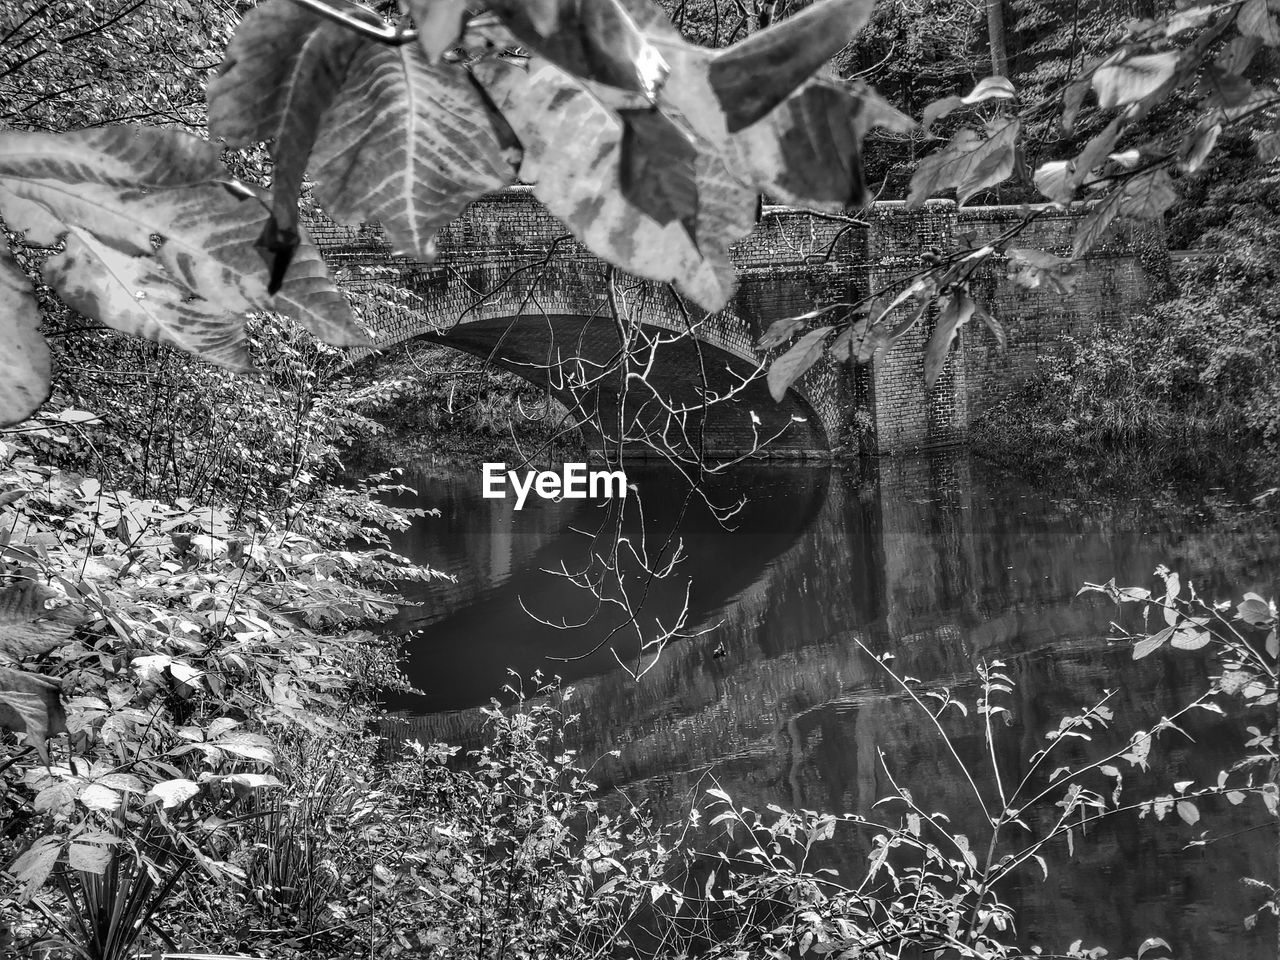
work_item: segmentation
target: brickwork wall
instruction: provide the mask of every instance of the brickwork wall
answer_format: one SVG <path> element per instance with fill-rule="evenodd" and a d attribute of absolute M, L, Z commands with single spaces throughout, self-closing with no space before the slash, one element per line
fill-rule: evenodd
<path fill-rule="evenodd" d="M 1004 262 L 987 265 L 978 275 L 976 293 L 1006 324 L 1010 348 L 1002 355 L 985 329 L 965 329 L 937 384 L 925 389 L 922 352 L 937 319 L 930 315 L 867 371 L 824 359 L 799 382 L 785 410 L 773 409 L 761 384 L 737 413 L 722 411 L 707 428 L 707 445 L 730 455 L 751 446 L 752 411 L 780 424 L 802 414 L 817 422 L 793 428 L 778 449 L 783 455 L 855 450 L 859 406 L 873 430 L 872 450 L 897 454 L 962 442 L 970 418 L 1000 396 L 1013 377 L 1033 370 L 1037 358 L 1060 348 L 1064 337 L 1083 337 L 1138 310 L 1152 288 L 1150 264 L 1140 251 L 1152 248 L 1152 235 L 1127 227 L 1087 259 L 1072 297 L 1017 289 L 1005 276 Z M 525 363 L 567 346 L 544 330 L 552 316 L 608 323 L 609 268 L 570 236 L 525 187 L 479 199 L 441 233 L 434 263 L 394 256 L 377 225 L 345 227 L 320 218 L 311 224 L 312 235 L 384 348 L 423 335 L 481 353 L 489 343 Z M 712 317 L 678 299 L 668 286 L 617 273 L 613 292 L 625 309 L 651 329 L 683 332 L 693 322 L 705 350 L 671 350 L 662 374 L 675 390 L 694 382 L 709 365 L 741 376 L 762 362 L 753 345 L 772 322 L 834 303 L 851 303 L 921 269 L 923 253 L 993 240 L 1022 216 L 1020 207 L 957 208 L 951 201 L 930 201 L 919 211 L 900 203 L 880 203 L 857 219 L 824 216 L 780 207 L 766 207 L 757 229 L 731 249 L 740 284 L 729 306 Z M 1017 242 L 1057 251 L 1068 249 L 1076 216 L 1044 213 Z"/>
<path fill-rule="evenodd" d="M 1075 284 L 1069 296 L 1054 290 L 1027 290 L 1011 282 L 1005 257 L 992 258 L 975 276 L 975 292 L 1005 327 L 1009 348 L 1001 354 L 993 335 L 981 327 L 969 330 L 964 341 L 964 362 L 970 378 L 965 395 L 969 419 L 1000 399 L 1019 378 L 1031 374 L 1041 358 L 1061 353 L 1068 338 L 1085 339 L 1140 312 L 1150 299 L 1160 276 L 1160 264 L 1150 260 L 1166 257 L 1162 230 L 1126 221 L 1075 269 Z M 1021 207 L 962 207 L 956 217 L 956 236 L 981 246 L 998 238 L 1022 219 Z M 1070 252 L 1078 215 L 1046 210 L 1011 245 L 1045 250 L 1067 256 Z"/>
<path fill-rule="evenodd" d="M 889 352 L 874 360 L 871 376 L 871 394 L 878 452 L 893 453 L 951 445 L 962 439 L 967 419 L 961 415 L 963 404 L 959 402 L 966 381 L 963 359 L 954 354 L 932 389 L 925 387 L 923 359 L 925 346 L 937 321 L 932 309 L 924 321 L 906 334 Z M 956 205 L 947 201 L 930 201 L 920 210 L 908 210 L 902 202 L 881 203 L 872 208 L 866 272 L 868 290 L 875 293 L 922 269 L 922 256 L 932 250 L 946 252 L 953 244 Z M 909 303 L 895 310 L 888 322 L 896 322 L 914 309 Z"/>

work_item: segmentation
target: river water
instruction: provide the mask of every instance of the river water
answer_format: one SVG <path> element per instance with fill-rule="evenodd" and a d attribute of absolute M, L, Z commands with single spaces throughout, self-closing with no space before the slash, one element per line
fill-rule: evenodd
<path fill-rule="evenodd" d="M 423 695 L 392 699 L 398 734 L 473 746 L 481 735 L 479 711 L 510 677 L 540 669 L 572 682 L 580 748 L 601 785 L 647 801 L 659 819 L 677 819 L 713 778 L 738 801 L 759 810 L 767 804 L 870 815 L 895 776 L 926 809 L 946 811 L 959 831 L 985 846 L 985 825 L 963 776 L 923 714 L 861 649 L 892 653 L 895 670 L 974 698 L 977 663 L 1001 659 L 1018 686 L 1008 702 L 1012 723 L 998 730 L 997 759 L 1007 780 L 1020 780 L 1031 755 L 1058 721 L 1112 691 L 1118 733 L 1071 746 L 1073 760 L 1092 755 L 1171 714 L 1205 688 L 1212 664 L 1200 653 L 1169 651 L 1135 662 L 1128 646 L 1107 639 L 1118 610 L 1099 596 L 1075 596 L 1085 581 L 1152 586 L 1154 567 L 1165 563 L 1213 599 L 1276 595 L 1280 530 L 1224 503 L 1222 490 L 1191 501 L 1059 490 L 1052 496 L 959 456 L 883 462 L 871 476 L 854 469 L 788 466 L 744 468 L 713 483 L 708 495 L 717 505 L 747 500 L 726 529 L 659 467 L 631 467 L 626 536 L 654 551 L 676 529 L 686 556 L 669 577 L 650 586 L 640 620 L 671 624 L 687 605 L 686 631 L 700 635 L 671 644 L 639 682 L 630 678 L 606 648 L 584 657 L 621 619 L 551 571 L 584 563 L 604 511 L 599 503 L 531 500 L 517 513 L 511 500 L 482 500 L 479 470 L 420 466 L 405 473 L 421 505 L 442 511 L 397 538 L 397 549 L 457 576 L 457 583 L 410 586 L 418 606 L 402 610 L 395 627 L 412 635 L 406 672 Z M 1276 878 L 1277 825 L 1252 801 L 1238 807 L 1202 803 L 1205 820 L 1194 830 L 1172 816 L 1161 824 L 1121 815 L 1052 850 L 1047 881 L 1036 867 L 1012 879 L 1002 894 L 1018 911 L 1020 939 L 1059 951 L 1078 938 L 1124 956 L 1150 935 L 1168 939 L 1179 958 L 1275 958 L 1275 919 L 1247 931 L 1241 921 L 1257 901 L 1239 877 Z M 1190 738 L 1164 738 L 1153 751 L 1151 775 L 1133 785 L 1135 798 L 1181 780 L 1209 781 L 1240 752 L 1246 726 L 1271 719 L 1196 712 L 1184 727 Z M 947 729 L 988 795 L 995 791 L 979 725 L 951 711 Z M 826 862 L 852 877 L 865 867 L 865 838 L 837 835 Z M 622 634 L 617 653 L 634 666 L 635 640 Z M 1032 829 L 1046 829 L 1053 807 L 1030 812 Z M 1207 826 L 1218 840 L 1189 850 L 1185 845 Z M 554 622 L 586 622 L 574 630 L 539 624 L 529 613 Z"/>

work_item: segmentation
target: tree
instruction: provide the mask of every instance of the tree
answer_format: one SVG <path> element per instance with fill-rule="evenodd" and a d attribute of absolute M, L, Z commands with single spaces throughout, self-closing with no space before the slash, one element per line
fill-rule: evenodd
<path fill-rule="evenodd" d="M 991 73 L 995 76 L 1008 76 L 1009 69 L 1003 0 L 986 0 L 986 15 L 990 53 Z"/>

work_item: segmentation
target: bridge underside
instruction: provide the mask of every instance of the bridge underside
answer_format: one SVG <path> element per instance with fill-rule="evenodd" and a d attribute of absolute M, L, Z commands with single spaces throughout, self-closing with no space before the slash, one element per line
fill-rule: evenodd
<path fill-rule="evenodd" d="M 830 447 L 820 418 L 799 393 L 790 390 L 781 403 L 774 403 L 762 376 L 744 385 L 755 371 L 755 365 L 711 344 L 655 327 L 643 327 L 646 336 L 660 339 L 654 346 L 635 349 L 625 389 L 622 375 L 613 368 L 621 351 L 620 335 L 610 316 L 538 315 L 470 320 L 446 332 L 425 334 L 421 337 L 482 357 L 545 389 L 572 411 L 591 442 L 617 443 L 621 437 L 632 454 L 647 447 L 643 439 L 672 446 L 677 452 L 722 458 L 746 455 L 767 441 L 772 454 L 810 455 Z M 703 401 L 732 394 L 733 402 L 711 403 L 703 413 Z"/>

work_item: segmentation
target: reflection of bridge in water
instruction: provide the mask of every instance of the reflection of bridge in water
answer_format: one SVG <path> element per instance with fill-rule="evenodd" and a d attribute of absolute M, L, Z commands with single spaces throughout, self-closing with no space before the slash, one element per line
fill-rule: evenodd
<path fill-rule="evenodd" d="M 617 670 L 573 682 L 579 745 L 588 759 L 619 749 L 593 767 L 595 778 L 650 803 L 660 820 L 678 817 L 709 771 L 739 801 L 760 810 L 768 803 L 871 815 L 873 802 L 892 792 L 879 752 L 883 750 L 895 775 L 932 809 L 946 810 L 969 837 L 986 835 L 980 815 L 929 723 L 853 640 L 895 655 L 895 671 L 972 693 L 979 660 L 1002 658 L 1019 685 L 1010 704 L 1015 723 L 1002 733 L 1001 762 L 1008 777 L 1020 778 L 1044 731 L 1110 689 L 1119 690 L 1111 702 L 1127 732 L 1173 712 L 1204 684 L 1205 663 L 1186 653 L 1134 663 L 1126 647 L 1109 647 L 1103 639 L 1114 610 L 1096 598 L 1074 598 L 1081 581 L 1115 578 L 1144 584 L 1158 561 L 1178 565 L 1208 595 L 1262 588 L 1277 548 L 1262 533 L 1241 542 L 1221 533 L 1197 532 L 1185 517 L 1164 528 L 1132 505 L 1086 513 L 998 490 L 990 497 L 961 460 L 883 462 L 878 491 L 831 470 L 816 509 L 784 547 L 707 616 L 725 622 L 712 634 L 668 648 L 659 664 L 637 684 Z M 1104 825 L 1079 851 L 1083 870 L 1063 870 L 1052 903 L 1019 885 L 1007 895 L 1033 902 L 1025 921 L 1036 929 L 1068 930 L 1086 916 L 1101 930 L 1169 930 L 1165 890 L 1151 891 L 1151 876 L 1183 877 L 1179 850 L 1188 838 L 1171 829 L 1160 832 L 1130 826 L 1130 833 Z M 1238 742 L 1244 722 L 1203 716 L 1190 731 L 1201 746 L 1177 745 L 1175 777 L 1167 754 L 1157 758 L 1157 775 L 1171 779 L 1216 777 L 1225 743 Z M 466 745 L 478 743 L 481 719 L 475 710 L 461 710 L 414 718 L 395 732 Z M 1271 858 L 1245 839 L 1221 845 L 1222 870 L 1260 876 Z M 986 761 L 979 727 L 951 711 L 946 722 L 963 758 L 980 770 Z M 1235 884 L 1210 890 L 1201 879 L 1187 879 L 1218 916 L 1239 919 Z M 1215 927 L 1186 922 L 1179 928 L 1191 955 L 1215 955 Z M 1216 810 L 1219 835 L 1248 827 L 1253 810 Z M 864 852 L 855 842 L 831 852 L 833 866 L 855 870 Z M 702 556 L 697 569 L 732 561 L 736 533 L 728 533 L 719 562 Z M 1107 897 L 1099 899 L 1097 876 L 1107 875 Z M 1129 875 L 1117 869 L 1126 860 L 1142 866 Z M 722 659 L 711 654 L 719 642 L 727 649 Z"/>
<path fill-rule="evenodd" d="M 423 337 L 483 356 L 573 403 L 548 368 L 564 359 L 582 357 L 593 371 L 616 355 L 621 341 L 610 308 L 610 267 L 578 244 L 526 189 L 512 189 L 480 199 L 439 235 L 439 256 L 432 265 L 394 257 L 377 227 L 347 228 L 321 220 L 311 226 L 328 262 L 346 276 L 345 289 L 377 294 L 364 311 L 383 349 Z M 984 330 L 962 330 L 958 349 L 934 388 L 925 390 L 922 353 L 932 320 L 918 326 L 868 370 L 828 361 L 818 364 L 776 405 L 760 379 L 746 386 L 731 405 L 716 406 L 705 424 L 691 423 L 689 442 L 718 457 L 750 450 L 756 436 L 781 436 L 768 450 L 774 456 L 819 455 L 865 441 L 862 430 L 872 430 L 872 449 L 881 451 L 945 445 L 962 437 L 973 409 L 1068 335 L 1086 337 L 1100 324 L 1115 323 L 1144 303 L 1149 289 L 1148 267 L 1127 227 L 1080 265 L 1073 294 L 1019 290 L 1005 277 L 1003 263 L 986 265 L 975 274 L 975 289 L 1006 324 L 1010 348 L 1000 354 Z M 697 323 L 695 334 L 658 347 L 658 358 L 646 379 L 667 402 L 697 404 L 704 389 L 720 396 L 754 372 L 761 358 L 753 346 L 771 322 L 835 303 L 852 303 L 920 269 L 923 254 L 990 243 L 1022 217 L 1021 207 L 957 207 L 949 201 L 933 201 L 916 211 L 897 203 L 877 203 L 862 220 L 830 217 L 781 207 L 768 207 L 756 230 L 731 250 L 738 290 L 726 308 L 708 316 L 660 284 L 624 276 L 615 300 L 650 333 L 682 333 Z M 1069 251 L 1077 215 L 1046 210 L 1020 237 L 1020 244 Z M 619 412 L 616 384 L 594 399 L 605 424 L 650 416 L 639 390 Z"/>

